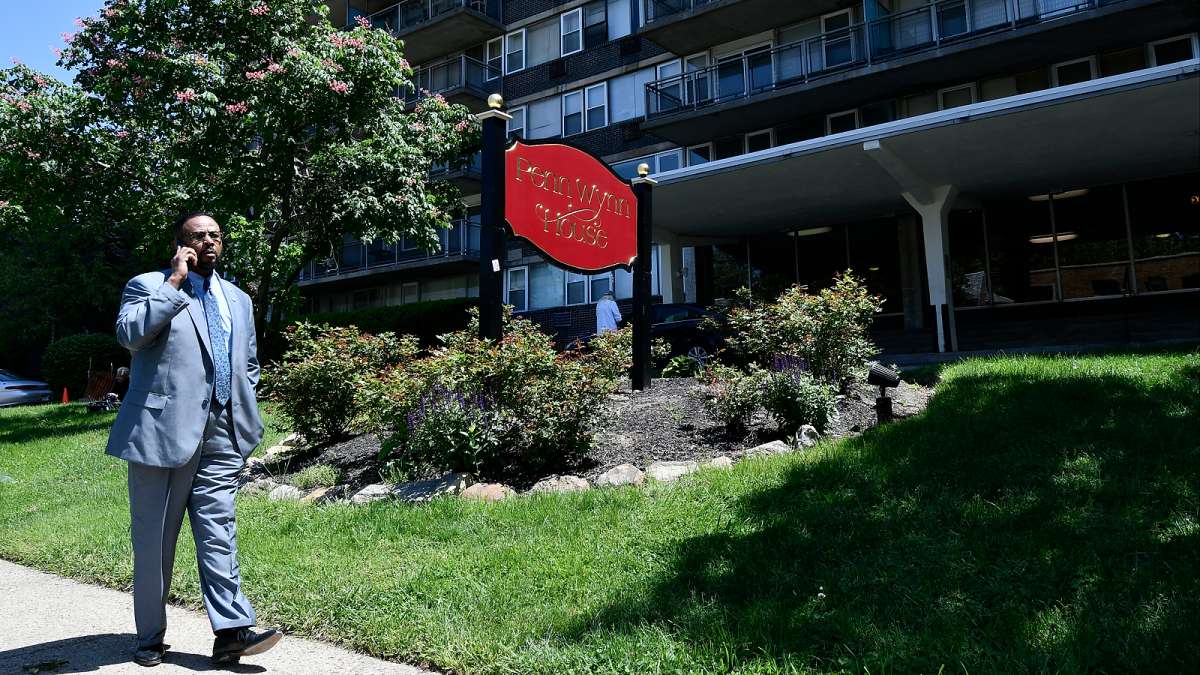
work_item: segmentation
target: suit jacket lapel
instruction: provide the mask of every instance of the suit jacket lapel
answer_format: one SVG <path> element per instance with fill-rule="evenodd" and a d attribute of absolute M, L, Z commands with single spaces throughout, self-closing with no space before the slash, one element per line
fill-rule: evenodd
<path fill-rule="evenodd" d="M 235 372 L 240 372 L 240 366 L 245 364 L 246 358 L 240 347 L 244 344 L 242 339 L 244 328 L 241 322 L 242 311 L 241 313 L 240 301 L 232 283 L 226 281 L 214 272 L 214 277 L 221 284 L 221 288 L 229 309 L 231 325 L 231 347 L 230 351 L 232 362 L 231 366 Z"/>
<path fill-rule="evenodd" d="M 189 277 L 188 284 L 188 294 L 190 298 L 187 310 L 193 322 L 205 352 L 211 362 L 212 356 L 212 351 L 208 329 L 207 321 L 202 303 L 196 292 Z"/>

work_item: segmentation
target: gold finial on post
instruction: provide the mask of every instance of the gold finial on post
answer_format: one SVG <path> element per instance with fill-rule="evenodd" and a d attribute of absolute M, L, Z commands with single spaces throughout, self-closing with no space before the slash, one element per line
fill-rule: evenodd
<path fill-rule="evenodd" d="M 499 93 L 492 93 L 487 100 L 487 104 L 491 109 L 500 110 L 504 104 L 504 99 Z"/>
<path fill-rule="evenodd" d="M 650 172 L 650 166 L 646 163 L 642 163 L 638 165 L 637 170 L 638 175 L 642 177 L 646 177 Z"/>

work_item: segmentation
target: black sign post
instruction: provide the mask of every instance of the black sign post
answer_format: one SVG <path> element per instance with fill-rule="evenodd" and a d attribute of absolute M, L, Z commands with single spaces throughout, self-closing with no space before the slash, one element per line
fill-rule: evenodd
<path fill-rule="evenodd" d="M 506 249 L 505 206 L 504 200 L 505 150 L 508 122 L 512 117 L 501 111 L 504 101 L 498 93 L 488 97 L 489 110 L 476 114 L 482 125 L 482 162 L 479 302 L 480 336 L 485 339 L 500 339 L 502 332 L 503 288 L 501 261 Z"/>
<path fill-rule="evenodd" d="M 634 265 L 633 278 L 633 323 L 632 388 L 638 391 L 651 387 L 651 285 L 652 191 L 656 181 L 648 177 L 650 167 L 644 163 L 638 166 L 638 177 L 631 180 L 632 188 L 637 199 L 637 258 Z"/>

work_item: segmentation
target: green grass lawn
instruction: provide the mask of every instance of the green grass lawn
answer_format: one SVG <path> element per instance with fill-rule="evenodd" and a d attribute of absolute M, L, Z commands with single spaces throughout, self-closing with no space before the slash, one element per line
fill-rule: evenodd
<path fill-rule="evenodd" d="M 246 590 L 263 621 L 381 655 L 472 673 L 1112 672 L 1198 672 L 1200 654 L 1200 354 L 1171 354 L 991 359 L 946 366 L 928 412 L 915 418 L 801 454 L 748 461 L 727 472 L 705 471 L 669 485 L 526 497 L 491 505 L 448 499 L 421 506 L 317 507 L 245 497 L 239 505 L 239 547 Z M 89 416 L 76 406 L 0 410 L 0 471 L 18 481 L 0 486 L 0 557 L 83 579 L 127 588 L 131 571 L 123 465 L 101 453 L 110 416 Z M 178 601 L 195 606 L 200 598 L 191 547 L 180 549 L 175 588 Z"/>

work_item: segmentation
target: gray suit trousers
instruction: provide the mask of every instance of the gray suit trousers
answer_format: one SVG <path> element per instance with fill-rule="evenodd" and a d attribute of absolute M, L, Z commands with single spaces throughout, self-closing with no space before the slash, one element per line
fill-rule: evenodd
<path fill-rule="evenodd" d="M 245 462 L 236 445 L 229 406 L 209 412 L 200 447 L 185 465 L 174 468 L 155 467 L 129 462 L 128 480 L 134 560 L 134 609 L 139 648 L 162 643 L 166 628 L 165 607 L 170 588 L 176 545 L 184 511 L 188 512 L 195 543 L 202 593 L 213 630 L 255 625 L 255 612 L 242 592 L 237 557 L 235 511 L 237 475 Z"/>

